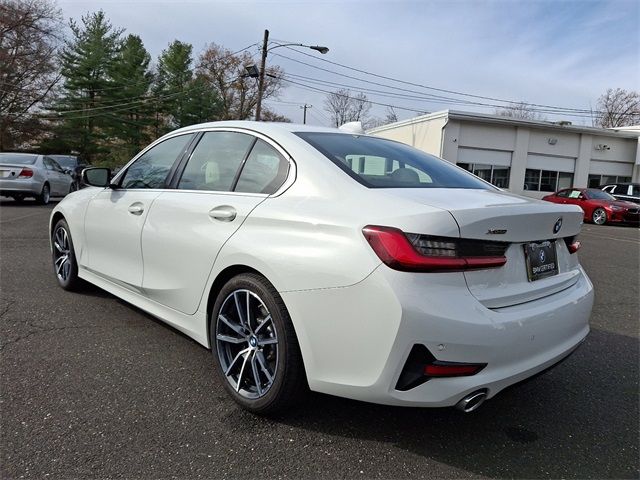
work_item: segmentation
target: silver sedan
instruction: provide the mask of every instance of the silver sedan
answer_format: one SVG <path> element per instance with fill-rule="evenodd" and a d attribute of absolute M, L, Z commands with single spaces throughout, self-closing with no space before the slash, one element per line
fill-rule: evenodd
<path fill-rule="evenodd" d="M 55 160 L 47 156 L 34 154 L 14 153 L 0 153 L 0 196 L 11 197 L 20 202 L 26 197 L 32 197 L 42 204 L 48 204 L 51 197 L 63 197 L 75 189 L 72 176 L 66 173 Z"/>

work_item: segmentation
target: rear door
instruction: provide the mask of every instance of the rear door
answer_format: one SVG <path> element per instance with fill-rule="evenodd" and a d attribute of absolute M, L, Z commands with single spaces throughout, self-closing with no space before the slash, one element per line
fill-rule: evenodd
<path fill-rule="evenodd" d="M 238 131 L 209 131 L 204 134 L 174 181 L 175 189 L 164 192 L 155 199 L 143 230 L 142 243 L 144 262 L 143 290 L 149 298 L 183 313 L 192 314 L 196 312 L 217 255 L 224 244 L 242 224 L 251 211 L 279 188 L 286 179 L 289 165 L 283 151 L 266 139 Z"/>
<path fill-rule="evenodd" d="M 153 146 L 136 159 L 123 174 L 114 179 L 119 189 L 106 188 L 89 202 L 85 218 L 86 254 L 81 256 L 81 264 L 92 271 L 99 274 L 120 285 L 137 291 L 141 289 L 143 274 L 141 239 L 142 230 L 153 201 L 168 188 L 167 182 L 173 165 L 182 157 L 194 135 L 186 134 L 172 137 Z"/>
<path fill-rule="evenodd" d="M 62 180 L 55 167 L 53 160 L 48 157 L 44 157 L 43 162 L 45 169 L 45 173 L 46 179 L 50 186 L 50 190 L 51 196 L 59 196 L 64 194 L 62 192 L 63 186 Z"/>

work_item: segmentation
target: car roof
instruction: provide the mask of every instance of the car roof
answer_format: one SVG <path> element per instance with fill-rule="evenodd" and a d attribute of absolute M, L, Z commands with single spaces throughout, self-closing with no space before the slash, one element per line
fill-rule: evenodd
<path fill-rule="evenodd" d="M 194 130 L 199 130 L 209 128 L 218 128 L 222 127 L 241 128 L 257 131 L 266 135 L 299 132 L 322 132 L 333 133 L 354 134 L 351 132 L 342 131 L 337 128 L 324 127 L 300 124 L 279 122 L 234 121 L 217 121 L 191 125 L 171 132 L 171 134 L 186 132 Z"/>

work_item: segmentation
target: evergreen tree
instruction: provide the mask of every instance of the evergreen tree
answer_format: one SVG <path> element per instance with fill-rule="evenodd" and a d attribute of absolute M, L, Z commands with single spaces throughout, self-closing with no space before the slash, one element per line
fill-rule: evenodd
<path fill-rule="evenodd" d="M 185 108 L 188 102 L 187 97 L 193 76 L 192 63 L 192 45 L 175 40 L 161 54 L 158 60 L 156 82 L 154 89 L 156 111 L 155 128 L 156 137 L 169 130 L 189 125 L 187 112 Z"/>
<path fill-rule="evenodd" d="M 222 108 L 220 98 L 208 80 L 201 75 L 197 75 L 188 83 L 188 90 L 185 94 L 185 99 L 183 105 L 183 113 L 182 117 L 184 124 L 183 126 L 212 121 L 219 120 L 221 115 Z"/>
<path fill-rule="evenodd" d="M 108 123 L 107 131 L 112 139 L 116 141 L 121 147 L 122 156 L 121 160 L 127 160 L 145 146 L 149 139 L 149 128 L 153 122 L 153 105 L 150 101 L 150 88 L 153 77 L 149 68 L 150 56 L 141 39 L 135 35 L 128 35 L 123 42 L 121 48 L 115 57 L 110 74 L 110 83 L 114 87 L 109 99 L 115 105 L 121 105 L 122 109 L 114 106 L 113 113 L 109 113 L 106 119 Z"/>
<path fill-rule="evenodd" d="M 109 123 L 109 116 L 115 109 L 118 86 L 113 85 L 110 78 L 121 42 L 120 37 L 123 30 L 116 30 L 106 18 L 103 10 L 82 17 L 81 26 L 71 20 L 70 25 L 72 36 L 65 43 L 61 56 L 61 73 L 64 78 L 62 96 L 54 109 L 61 115 L 62 121 L 57 133 L 60 138 L 64 138 L 70 150 L 78 152 L 87 161 L 93 160 L 97 154 L 103 151 L 102 144 L 106 135 L 105 128 Z"/>

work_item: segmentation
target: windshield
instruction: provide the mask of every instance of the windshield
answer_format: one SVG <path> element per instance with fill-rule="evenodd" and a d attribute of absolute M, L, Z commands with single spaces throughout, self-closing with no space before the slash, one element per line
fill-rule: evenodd
<path fill-rule="evenodd" d="M 587 195 L 589 199 L 608 200 L 616 200 L 616 198 L 608 193 L 601 190 L 595 189 L 587 189 Z"/>
<path fill-rule="evenodd" d="M 37 155 L 24 154 L 6 153 L 0 153 L 0 164 L 26 165 L 30 165 L 34 164 L 37 158 Z"/>
<path fill-rule="evenodd" d="M 370 188 L 447 188 L 492 189 L 493 187 L 460 168 L 448 162 L 401 143 L 380 138 L 368 136 L 318 132 L 296 132 L 298 136 L 313 146 L 349 175 L 362 184 Z"/>
<path fill-rule="evenodd" d="M 53 158 L 61 167 L 66 168 L 73 168 L 77 165 L 77 161 L 76 157 L 71 156 L 55 155 L 50 155 L 50 158 Z"/>

